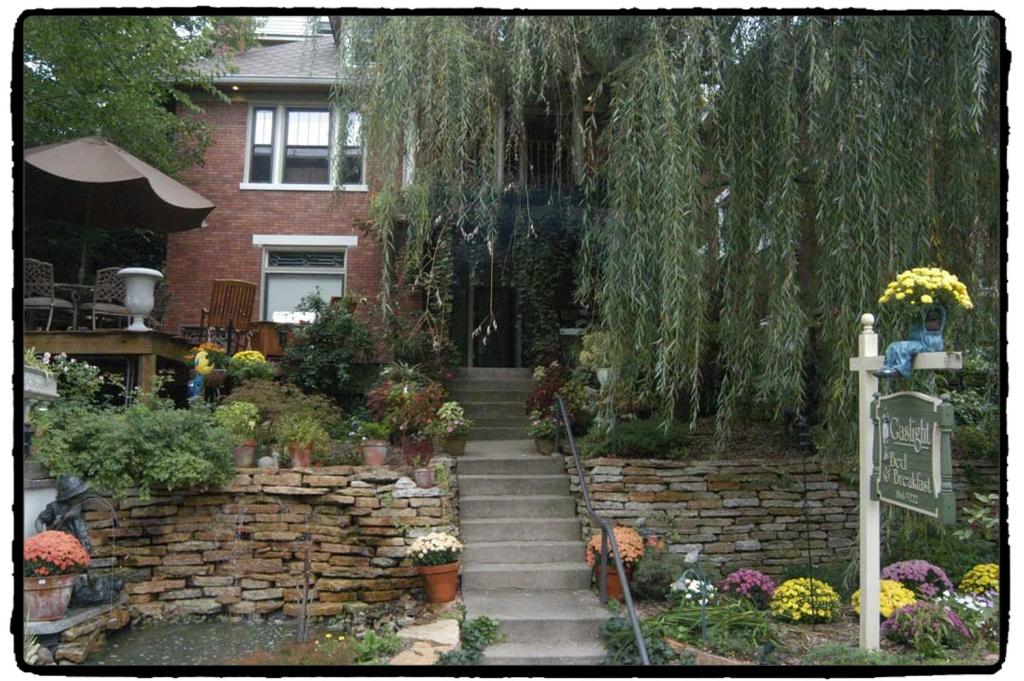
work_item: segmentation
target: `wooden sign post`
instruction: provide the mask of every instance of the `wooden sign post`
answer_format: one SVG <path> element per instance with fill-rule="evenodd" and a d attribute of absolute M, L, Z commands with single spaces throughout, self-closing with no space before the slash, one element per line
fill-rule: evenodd
<path fill-rule="evenodd" d="M 878 393 L 878 378 L 872 373 L 882 367 L 883 358 L 878 355 L 878 337 L 874 329 L 875 317 L 869 313 L 861 316 L 861 329 L 858 339 L 858 357 L 851 358 L 849 369 L 858 373 L 859 474 L 860 648 L 868 650 L 879 650 L 880 636 L 880 501 L 901 501 L 900 505 L 920 511 L 924 508 L 923 492 L 915 505 L 910 497 L 913 490 L 900 489 L 926 486 L 922 481 L 926 475 L 931 482 L 930 495 L 952 491 L 946 485 L 948 460 L 943 464 L 940 449 L 938 478 L 915 451 L 914 472 L 897 475 L 896 470 L 910 470 L 909 455 L 905 463 L 902 459 L 902 442 L 908 438 L 912 444 L 916 436 L 920 447 L 922 423 L 915 424 L 918 430 L 881 445 L 878 450 L 880 474 L 883 452 L 889 452 L 889 458 L 884 460 L 889 469 L 886 476 L 876 475 L 876 436 L 883 426 L 874 419 L 885 414 Z M 953 370 L 962 368 L 961 353 L 919 353 L 914 358 L 912 369 Z M 932 444 L 940 439 L 948 445 L 948 433 L 952 426 L 952 411 L 948 404 L 944 407 L 938 432 L 931 421 L 926 419 L 929 431 L 928 460 L 934 464 Z M 929 501 L 926 512 L 935 509 L 935 516 L 947 522 L 952 511 L 951 496 L 943 495 L 933 504 Z M 914 409 L 901 404 L 904 409 Z"/>

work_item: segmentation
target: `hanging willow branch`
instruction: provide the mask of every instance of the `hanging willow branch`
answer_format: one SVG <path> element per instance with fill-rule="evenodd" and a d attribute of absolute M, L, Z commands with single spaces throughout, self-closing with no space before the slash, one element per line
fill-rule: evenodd
<path fill-rule="evenodd" d="M 955 326 L 951 344 L 994 343 L 998 316 L 999 180 L 999 26 L 992 16 L 739 17 L 427 17 L 345 18 L 342 76 L 334 96 L 362 110 L 374 191 L 371 223 L 385 250 L 382 304 L 391 312 L 397 283 L 423 291 L 433 329 L 446 329 L 453 283 L 453 247 L 460 239 L 493 241 L 502 197 L 511 192 L 520 203 L 515 238 L 534 238 L 524 189 L 504 174 L 507 160 L 520 157 L 528 134 L 527 111 L 542 111 L 557 119 L 559 145 L 571 147 L 581 196 L 577 300 L 592 307 L 609 333 L 613 392 L 655 401 L 667 420 L 685 415 L 695 420 L 702 404 L 712 405 L 723 442 L 735 418 L 760 413 L 777 417 L 817 404 L 826 444 L 838 454 L 846 445 L 854 412 L 853 375 L 846 369 L 861 312 L 877 310 L 877 296 L 893 273 L 918 264 L 937 264 L 958 273 L 977 294 L 977 309 Z M 403 184 L 402 159 L 411 149 L 416 159 L 412 180 Z M 879 319 L 886 340 L 902 332 Z M 366 50 L 363 60 L 352 59 L 357 44 Z"/>

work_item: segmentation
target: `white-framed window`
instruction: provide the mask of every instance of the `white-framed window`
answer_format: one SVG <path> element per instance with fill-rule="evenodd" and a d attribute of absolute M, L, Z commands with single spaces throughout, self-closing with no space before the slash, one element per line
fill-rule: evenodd
<path fill-rule="evenodd" d="M 296 309 L 304 297 L 315 292 L 328 303 L 332 297 L 344 295 L 346 280 L 346 248 L 335 246 L 309 246 L 265 245 L 263 251 L 263 262 L 261 280 L 261 319 L 282 323 L 312 320 L 312 313 L 297 313 Z"/>
<path fill-rule="evenodd" d="M 361 115 L 357 112 L 348 112 L 342 115 L 334 108 L 322 104 L 310 103 L 279 104 L 255 103 L 250 106 L 249 125 L 249 143 L 246 150 L 244 179 L 239 189 L 329 191 L 335 186 L 348 191 L 366 191 L 366 158 L 361 128 Z"/>

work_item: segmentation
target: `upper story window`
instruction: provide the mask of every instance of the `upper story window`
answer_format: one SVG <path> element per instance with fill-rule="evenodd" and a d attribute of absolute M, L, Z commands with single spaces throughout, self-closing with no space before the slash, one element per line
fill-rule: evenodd
<path fill-rule="evenodd" d="M 282 105 L 253 105 L 250 116 L 250 144 L 248 149 L 245 181 L 241 184 L 241 189 L 270 189 L 329 190 L 336 184 L 347 190 L 365 191 L 365 155 L 361 131 L 360 113 L 352 112 L 343 115 L 325 106 Z"/>

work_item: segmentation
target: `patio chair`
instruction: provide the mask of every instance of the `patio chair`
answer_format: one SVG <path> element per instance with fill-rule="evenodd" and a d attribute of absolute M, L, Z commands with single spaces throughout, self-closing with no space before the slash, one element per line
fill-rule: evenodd
<path fill-rule="evenodd" d="M 92 302 L 80 305 L 80 309 L 91 317 L 93 331 L 97 329 L 97 320 L 100 316 L 116 318 L 119 328 L 121 320 L 127 321 L 130 315 L 124 304 L 125 294 L 125 286 L 123 280 L 116 274 L 122 267 L 113 267 L 97 270 L 93 290 Z"/>
<path fill-rule="evenodd" d="M 52 264 L 29 258 L 24 258 L 24 289 L 23 307 L 26 312 L 41 311 L 47 311 L 46 331 L 50 330 L 55 310 L 65 311 L 74 315 L 75 309 L 74 304 L 67 300 L 55 297 L 55 288 Z"/>
<path fill-rule="evenodd" d="M 254 283 L 236 280 L 214 280 L 209 308 L 202 308 L 201 313 L 200 327 L 206 331 L 207 341 L 212 341 L 214 330 L 226 330 L 225 348 L 230 355 L 232 351 L 232 340 L 236 335 L 240 341 L 237 346 L 248 345 L 249 339 L 252 329 L 252 312 L 258 287 Z"/>
<path fill-rule="evenodd" d="M 173 294 L 169 292 L 165 281 L 161 280 L 157 284 L 154 291 L 154 306 L 145 323 L 152 328 L 157 329 L 161 329 L 163 325 L 163 321 Z"/>

